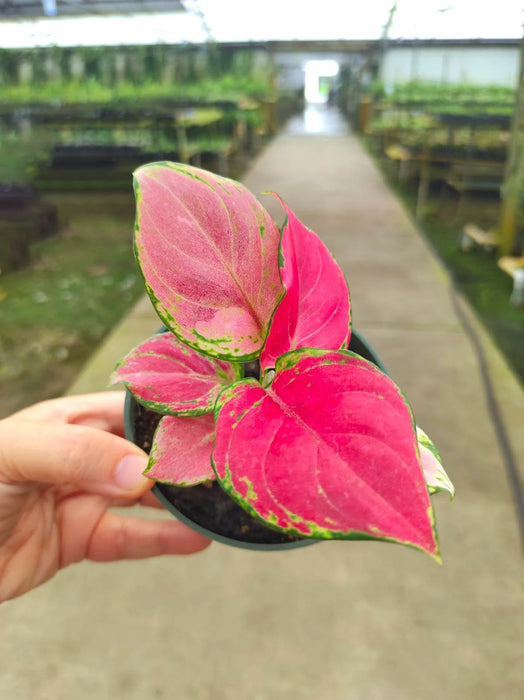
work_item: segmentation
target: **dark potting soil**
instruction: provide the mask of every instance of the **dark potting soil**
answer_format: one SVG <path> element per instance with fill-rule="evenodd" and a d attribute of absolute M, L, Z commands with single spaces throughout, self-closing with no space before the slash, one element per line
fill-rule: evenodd
<path fill-rule="evenodd" d="M 175 508 L 192 521 L 205 528 L 220 535 L 243 542 L 262 544 L 279 544 L 296 541 L 300 538 L 273 530 L 251 516 L 226 494 L 216 480 L 189 487 L 181 487 L 157 482 L 157 487 L 162 494 Z M 154 432 L 161 416 L 133 401 L 134 419 L 134 435 L 136 444 L 149 454 L 151 448 Z"/>

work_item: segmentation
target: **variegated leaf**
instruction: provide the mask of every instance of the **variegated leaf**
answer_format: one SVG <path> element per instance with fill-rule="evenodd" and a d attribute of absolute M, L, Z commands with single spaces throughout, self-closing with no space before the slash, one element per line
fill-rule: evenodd
<path fill-rule="evenodd" d="M 117 366 L 111 378 L 112 383 L 123 382 L 140 403 L 159 413 L 177 415 L 195 415 L 212 412 L 217 396 L 224 387 L 235 380 L 235 371 L 232 364 L 202 355 L 184 344 L 169 332 L 154 335 L 129 353 Z"/>
<path fill-rule="evenodd" d="M 160 420 L 154 438 L 145 475 L 160 482 L 175 484 L 181 486 L 190 486 L 215 478 L 211 463 L 211 455 L 215 432 L 214 418 L 212 414 L 190 417 L 166 416 Z"/>
<path fill-rule="evenodd" d="M 278 269 L 279 231 L 270 216 L 254 196 L 240 183 L 188 165 L 167 162 L 149 164 L 138 169 L 135 174 L 135 188 L 137 203 L 137 216 L 135 234 L 135 252 L 145 280 L 147 290 L 160 317 L 168 328 L 191 347 L 219 358 L 240 361 L 257 357 L 263 345 L 271 316 L 283 292 Z"/>
<path fill-rule="evenodd" d="M 260 357 L 261 369 L 273 368 L 279 356 L 289 351 L 305 347 L 334 350 L 348 347 L 351 321 L 349 291 L 341 269 L 332 257 L 328 249 L 316 234 L 304 226 L 284 202 L 280 200 L 288 216 L 282 235 L 281 248 L 281 277 L 286 291 L 273 316 L 265 345 Z"/>
<path fill-rule="evenodd" d="M 417 426 L 416 431 L 422 467 L 429 494 L 433 494 L 437 492 L 447 492 L 450 496 L 450 500 L 453 500 L 455 493 L 455 489 L 443 467 L 440 455 L 434 444 L 424 431 Z"/>
<path fill-rule="evenodd" d="M 375 538 L 411 545 L 439 558 L 432 509 L 419 461 L 414 423 L 410 408 L 396 385 L 374 365 L 348 351 L 334 352 L 308 349 L 291 352 L 277 360 L 274 381 L 266 390 L 253 380 L 244 380 L 227 387 L 218 398 L 216 406 L 217 435 L 213 455 L 215 472 L 224 489 L 248 511 L 279 529 L 305 537 L 353 539 Z"/>

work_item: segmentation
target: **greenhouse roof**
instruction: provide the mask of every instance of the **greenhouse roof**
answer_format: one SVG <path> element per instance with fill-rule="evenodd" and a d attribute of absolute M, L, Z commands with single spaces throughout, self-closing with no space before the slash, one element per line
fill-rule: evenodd
<path fill-rule="evenodd" d="M 323 0 L 321 4 L 302 0 L 210 0 L 0 0 L 0 47 L 50 45 L 96 45 L 168 43 L 202 43 L 211 40 L 223 43 L 313 41 L 378 41 L 386 34 L 392 40 L 501 40 L 521 38 L 524 15 L 521 0 L 500 0 L 496 5 L 470 0 L 395 0 Z"/>
<path fill-rule="evenodd" d="M 83 16 L 91 14 L 98 15 L 107 15 L 149 12 L 159 12 L 184 10 L 181 0 L 0 0 L 0 18 L 33 18 L 49 16 Z"/>

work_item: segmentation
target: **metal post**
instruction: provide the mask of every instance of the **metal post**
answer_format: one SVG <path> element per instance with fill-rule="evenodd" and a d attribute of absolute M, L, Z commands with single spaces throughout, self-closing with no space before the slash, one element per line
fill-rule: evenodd
<path fill-rule="evenodd" d="M 499 256 L 510 255 L 514 252 L 514 247 L 517 228 L 518 211 L 524 205 L 524 37 L 521 43 L 519 72 L 516 92 L 515 109 L 513 117 L 512 127 L 504 180 L 502 188 L 502 201 L 499 224 Z"/>

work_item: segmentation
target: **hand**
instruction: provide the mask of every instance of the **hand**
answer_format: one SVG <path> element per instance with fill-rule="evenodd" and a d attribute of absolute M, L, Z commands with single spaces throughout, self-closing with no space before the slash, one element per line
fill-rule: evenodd
<path fill-rule="evenodd" d="M 109 511 L 112 507 L 137 504 L 158 505 L 155 498 L 148 492 L 154 482 L 142 476 L 148 459 L 140 449 L 123 438 L 123 392 L 108 392 L 81 396 L 67 397 L 39 403 L 0 421 L 0 602 L 16 597 L 48 580 L 62 568 L 85 559 L 102 562 L 149 557 L 165 554 L 189 554 L 205 548 L 209 540 L 176 521 L 142 519 L 119 516 Z"/>

